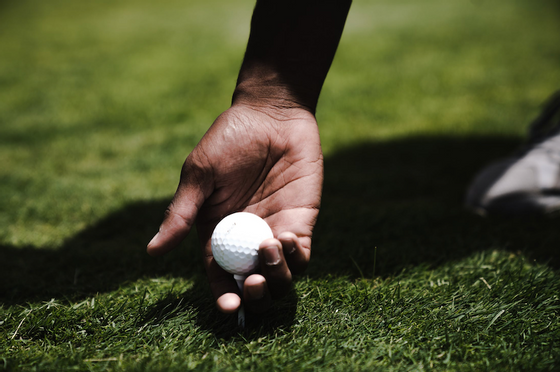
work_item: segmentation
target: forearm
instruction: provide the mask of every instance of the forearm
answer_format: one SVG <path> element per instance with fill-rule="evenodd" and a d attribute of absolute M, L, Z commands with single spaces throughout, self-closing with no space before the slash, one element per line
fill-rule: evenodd
<path fill-rule="evenodd" d="M 294 107 L 303 108 L 314 113 L 322 86 L 333 60 L 350 6 L 352 0 L 258 0 L 253 15 L 249 40 L 244 60 L 241 68 L 233 98 L 233 103 L 249 103 L 289 108 Z"/>

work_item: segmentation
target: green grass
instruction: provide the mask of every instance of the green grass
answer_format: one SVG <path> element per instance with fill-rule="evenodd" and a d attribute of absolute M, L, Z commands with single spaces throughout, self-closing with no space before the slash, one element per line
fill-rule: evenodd
<path fill-rule="evenodd" d="M 168 256 L 156 259 L 146 256 L 144 247 L 156 230 L 176 186 L 182 162 L 216 116 L 227 107 L 244 51 L 253 1 L 99 1 L 93 2 L 0 0 L 0 277 L 0 369 L 54 371 L 77 370 L 317 370 L 362 371 L 455 370 L 543 371 L 560 369 L 560 292 L 558 215 L 543 219 L 482 219 L 463 210 L 461 202 L 470 179 L 485 163 L 514 151 L 543 100 L 560 86 L 560 9 L 554 0 L 474 1 L 355 1 L 334 63 L 320 99 L 318 113 L 324 151 L 326 174 L 323 205 L 316 229 L 312 262 L 306 274 L 296 278 L 293 291 L 264 315 L 249 317 L 246 332 L 236 330 L 236 318 L 216 312 L 203 272 L 195 234 Z"/>

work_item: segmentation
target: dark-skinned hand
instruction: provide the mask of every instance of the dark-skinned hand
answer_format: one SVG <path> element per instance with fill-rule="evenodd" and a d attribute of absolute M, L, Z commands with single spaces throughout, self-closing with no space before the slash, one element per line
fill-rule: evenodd
<path fill-rule="evenodd" d="M 262 312 L 269 308 L 273 298 L 285 295 L 291 288 L 292 274 L 300 273 L 307 267 L 310 257 L 312 231 L 315 224 L 319 209 L 323 177 L 323 161 L 317 125 L 314 115 L 304 109 L 255 106 L 244 103 L 236 104 L 219 116 L 187 158 L 182 169 L 179 186 L 167 210 L 159 231 L 148 245 L 148 253 L 152 255 L 164 254 L 176 247 L 196 224 L 203 251 L 204 263 L 212 292 L 219 310 L 225 313 L 233 313 L 240 307 L 242 294 L 244 304 L 249 311 Z M 249 276 L 245 281 L 243 294 L 239 293 L 233 276 L 220 268 L 212 256 L 210 238 L 217 223 L 225 216 L 240 211 L 251 212 L 265 219 L 274 233 L 274 238 L 263 241 L 259 248 L 260 272 Z"/>

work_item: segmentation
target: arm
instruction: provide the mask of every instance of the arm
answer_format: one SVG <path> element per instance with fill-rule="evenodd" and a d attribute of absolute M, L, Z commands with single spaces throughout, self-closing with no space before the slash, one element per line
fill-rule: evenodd
<path fill-rule="evenodd" d="M 285 1 L 259 0 L 255 8 L 251 25 L 251 31 L 246 53 L 239 76 L 233 102 L 244 102 L 257 105 L 270 105 L 280 108 L 303 108 L 314 114 L 322 86 L 335 54 L 352 0 L 319 0 Z"/>
<path fill-rule="evenodd" d="M 211 254 L 210 238 L 214 228 L 221 218 L 236 211 L 252 212 L 264 218 L 272 228 L 275 238 L 264 241 L 259 250 L 261 273 L 252 275 L 245 282 L 243 297 L 248 309 L 255 311 L 265 310 L 270 304 L 270 297 L 280 296 L 289 290 L 293 273 L 303 272 L 309 262 L 312 232 L 319 211 L 323 173 L 322 156 L 317 125 L 314 114 L 321 88 L 334 56 L 351 1 L 283 1 L 259 0 L 254 11 L 249 41 L 230 109 L 220 115 L 185 161 L 177 191 L 167 210 L 159 232 L 148 245 L 148 253 L 155 255 L 163 254 L 178 245 L 196 223 L 204 254 L 204 261 L 211 288 L 219 309 L 227 313 L 236 311 L 241 302 L 234 279 L 217 265 Z"/>

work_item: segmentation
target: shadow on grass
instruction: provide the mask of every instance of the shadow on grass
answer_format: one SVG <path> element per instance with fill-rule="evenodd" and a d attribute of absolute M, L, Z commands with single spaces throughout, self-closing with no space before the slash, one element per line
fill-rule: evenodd
<path fill-rule="evenodd" d="M 456 260 L 480 250 L 499 249 L 520 252 L 558 268 L 560 247 L 559 220 L 555 216 L 544 218 L 483 218 L 472 214 L 463 207 L 463 200 L 468 186 L 476 173 L 489 162 L 509 155 L 519 147 L 520 140 L 516 138 L 492 137 L 416 137 L 385 143 L 369 143 L 339 152 L 325 160 L 325 182 L 322 207 L 315 235 L 313 259 L 308 274 L 312 276 L 320 276 L 326 273 L 344 274 L 356 277 L 388 276 L 409 266 L 422 264 L 432 266 L 451 260 Z"/>
<path fill-rule="evenodd" d="M 323 204 L 315 234 L 313 259 L 307 274 L 313 278 L 328 275 L 344 275 L 355 277 L 387 276 L 413 265 L 437 265 L 449 260 L 455 260 L 478 251 L 495 248 L 523 252 L 537 259 L 547 260 L 552 267 L 557 267 L 560 242 L 558 219 L 484 219 L 463 210 L 462 201 L 466 187 L 476 171 L 489 161 L 510 153 L 519 143 L 517 138 L 479 137 L 456 138 L 439 136 L 435 137 L 415 137 L 387 142 L 369 143 L 339 151 L 325 159 L 325 182 Z M 203 271 L 194 233 L 181 247 L 163 258 L 152 258 L 145 253 L 145 245 L 157 229 L 168 200 L 135 203 L 107 217 L 65 242 L 61 248 L 55 250 L 38 247 L 15 247 L 0 245 L 0 303 L 11 305 L 57 298 L 76 299 L 113 290 L 127 282 L 159 276 L 188 277 L 195 282 L 194 288 L 181 295 L 164 298 L 147 311 L 142 322 L 172 317 L 187 305 L 199 309 L 199 324 L 217 334 L 226 334 L 235 319 L 220 314 L 215 310 Z M 297 303 L 297 294 L 292 293 L 287 299 L 277 302 L 273 309 L 256 320 L 250 327 L 260 328 L 265 332 L 290 325 L 293 320 Z"/>
<path fill-rule="evenodd" d="M 195 263 L 187 257 L 185 250 L 178 250 L 167 257 L 155 259 L 145 254 L 145 246 L 158 227 L 163 212 L 167 205 L 165 201 L 135 203 L 112 214 L 68 240 L 58 249 L 50 249 L 38 247 L 18 247 L 0 246 L 0 269 L 1 281 L 0 301 L 4 303 L 18 303 L 55 298 L 77 298 L 115 289 L 125 282 L 135 280 L 141 277 L 170 274 L 178 275 L 188 270 L 200 271 Z M 192 239 L 184 245 L 190 246 Z M 181 256 L 180 263 L 177 256 Z"/>

